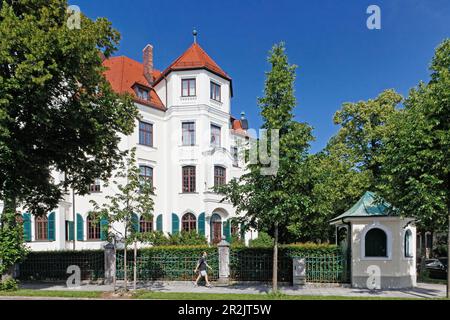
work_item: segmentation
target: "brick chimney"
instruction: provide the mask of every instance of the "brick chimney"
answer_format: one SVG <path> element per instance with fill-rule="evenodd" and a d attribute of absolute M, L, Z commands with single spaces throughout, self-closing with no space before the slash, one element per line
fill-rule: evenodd
<path fill-rule="evenodd" d="M 143 57 L 144 75 L 149 83 L 152 84 L 154 80 L 153 75 L 153 47 L 151 44 L 147 44 L 147 45 L 143 50 Z"/>

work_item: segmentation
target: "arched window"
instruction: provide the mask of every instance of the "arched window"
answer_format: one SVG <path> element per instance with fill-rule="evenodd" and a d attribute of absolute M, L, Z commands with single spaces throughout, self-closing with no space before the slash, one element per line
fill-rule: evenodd
<path fill-rule="evenodd" d="M 368 231 L 365 236 L 365 257 L 388 257 L 387 246 L 387 236 L 385 232 L 381 229 L 377 228 L 373 228 Z"/>
<path fill-rule="evenodd" d="M 220 242 L 222 237 L 222 220 L 219 214 L 214 213 L 211 218 L 210 226 L 211 240 L 212 244 L 216 244 Z"/>
<path fill-rule="evenodd" d="M 93 214 L 90 214 L 87 218 L 87 224 L 88 240 L 100 240 L 101 236 L 101 232 L 100 221 L 98 221 Z"/>
<path fill-rule="evenodd" d="M 40 216 L 36 217 L 35 222 L 35 230 L 36 240 L 48 240 L 48 219 L 46 215 L 42 215 L 44 216 Z"/>
<path fill-rule="evenodd" d="M 411 230 L 407 229 L 405 233 L 404 242 L 404 251 L 405 257 L 409 258 L 413 257 L 412 238 L 412 234 Z"/>
<path fill-rule="evenodd" d="M 196 229 L 196 218 L 194 214 L 190 213 L 187 213 L 182 216 L 182 230 L 188 232 L 197 230 Z"/>
<path fill-rule="evenodd" d="M 153 222 L 151 219 L 147 219 L 143 216 L 141 216 L 140 219 L 140 226 L 139 230 L 141 233 L 145 233 L 153 231 Z"/>

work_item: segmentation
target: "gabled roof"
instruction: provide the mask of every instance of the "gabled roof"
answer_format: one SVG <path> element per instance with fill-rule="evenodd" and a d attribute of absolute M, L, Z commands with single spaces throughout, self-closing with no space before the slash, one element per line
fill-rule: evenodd
<path fill-rule="evenodd" d="M 347 218 L 373 217 L 376 216 L 391 216 L 395 215 L 395 211 L 392 208 L 391 204 L 378 197 L 374 193 L 367 191 L 351 208 L 344 213 L 333 219 L 329 222 L 335 222 L 342 219 Z"/>
<path fill-rule="evenodd" d="M 155 80 L 155 84 L 161 81 L 163 77 L 168 75 L 172 71 L 188 70 L 201 69 L 205 69 L 217 75 L 230 81 L 231 83 L 231 77 L 217 65 L 217 63 L 202 49 L 198 43 L 194 43 L 180 56 L 167 68 L 163 71 L 160 77 Z"/>
<path fill-rule="evenodd" d="M 104 73 L 106 78 L 109 82 L 116 93 L 130 93 L 137 102 L 165 111 L 166 109 L 164 105 L 157 94 L 148 82 L 144 75 L 144 69 L 143 64 L 125 56 L 121 56 L 117 57 L 113 57 L 103 61 L 103 65 L 108 69 Z M 137 84 L 143 86 L 149 89 L 150 93 L 150 97 L 149 101 L 140 99 L 137 97 L 133 87 Z M 159 77 L 161 73 L 157 70 L 153 70 L 153 77 Z"/>

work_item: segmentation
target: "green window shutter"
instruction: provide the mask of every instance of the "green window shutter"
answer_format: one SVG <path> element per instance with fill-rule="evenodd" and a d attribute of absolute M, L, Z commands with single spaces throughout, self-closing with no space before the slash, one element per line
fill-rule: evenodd
<path fill-rule="evenodd" d="M 179 233 L 179 218 L 177 214 L 173 213 L 172 214 L 172 234 L 176 234 Z"/>
<path fill-rule="evenodd" d="M 100 221 L 100 237 L 102 241 L 103 241 L 107 240 L 108 234 L 108 228 L 109 224 L 107 219 L 103 218 Z"/>
<path fill-rule="evenodd" d="M 69 241 L 73 241 L 74 239 L 74 222 L 72 221 L 67 221 L 68 233 L 68 239 Z"/>
<path fill-rule="evenodd" d="M 223 222 L 223 236 L 225 236 L 227 242 L 231 242 L 231 231 L 230 220 L 226 220 L 228 221 Z"/>
<path fill-rule="evenodd" d="M 132 233 L 136 233 L 139 232 L 139 218 L 136 213 L 135 215 L 134 213 L 133 213 L 131 221 L 131 226 L 132 230 L 131 231 Z"/>
<path fill-rule="evenodd" d="M 24 213 L 23 216 L 23 221 L 24 237 L 24 241 L 27 242 L 31 242 L 31 215 L 28 213 Z"/>
<path fill-rule="evenodd" d="M 162 214 L 161 214 L 157 216 L 156 223 L 156 229 L 157 231 L 161 231 L 161 232 L 163 231 L 163 227 Z"/>
<path fill-rule="evenodd" d="M 48 215 L 48 237 L 49 241 L 55 241 L 55 213 L 53 212 Z"/>
<path fill-rule="evenodd" d="M 198 217 L 198 232 L 200 235 L 205 236 L 205 214 L 203 211 Z"/>
<path fill-rule="evenodd" d="M 242 240 L 245 240 L 245 227 L 244 223 L 241 223 L 240 226 L 240 236 Z"/>
<path fill-rule="evenodd" d="M 78 212 L 76 222 L 76 226 L 77 240 L 79 241 L 83 241 L 84 239 L 84 224 L 83 217 Z"/>

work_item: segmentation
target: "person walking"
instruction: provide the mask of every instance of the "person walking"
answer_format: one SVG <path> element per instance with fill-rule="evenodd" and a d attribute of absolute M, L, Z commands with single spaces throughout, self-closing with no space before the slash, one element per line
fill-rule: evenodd
<path fill-rule="evenodd" d="M 199 274 L 195 282 L 194 281 L 194 286 L 198 287 L 198 282 L 203 276 L 205 279 L 206 283 L 206 287 L 211 287 L 211 285 L 208 279 L 207 268 L 212 269 L 207 263 L 206 259 L 207 257 L 207 253 L 205 252 L 204 251 L 201 257 L 197 263 L 197 265 L 194 271 L 195 273 L 199 272 Z"/>

